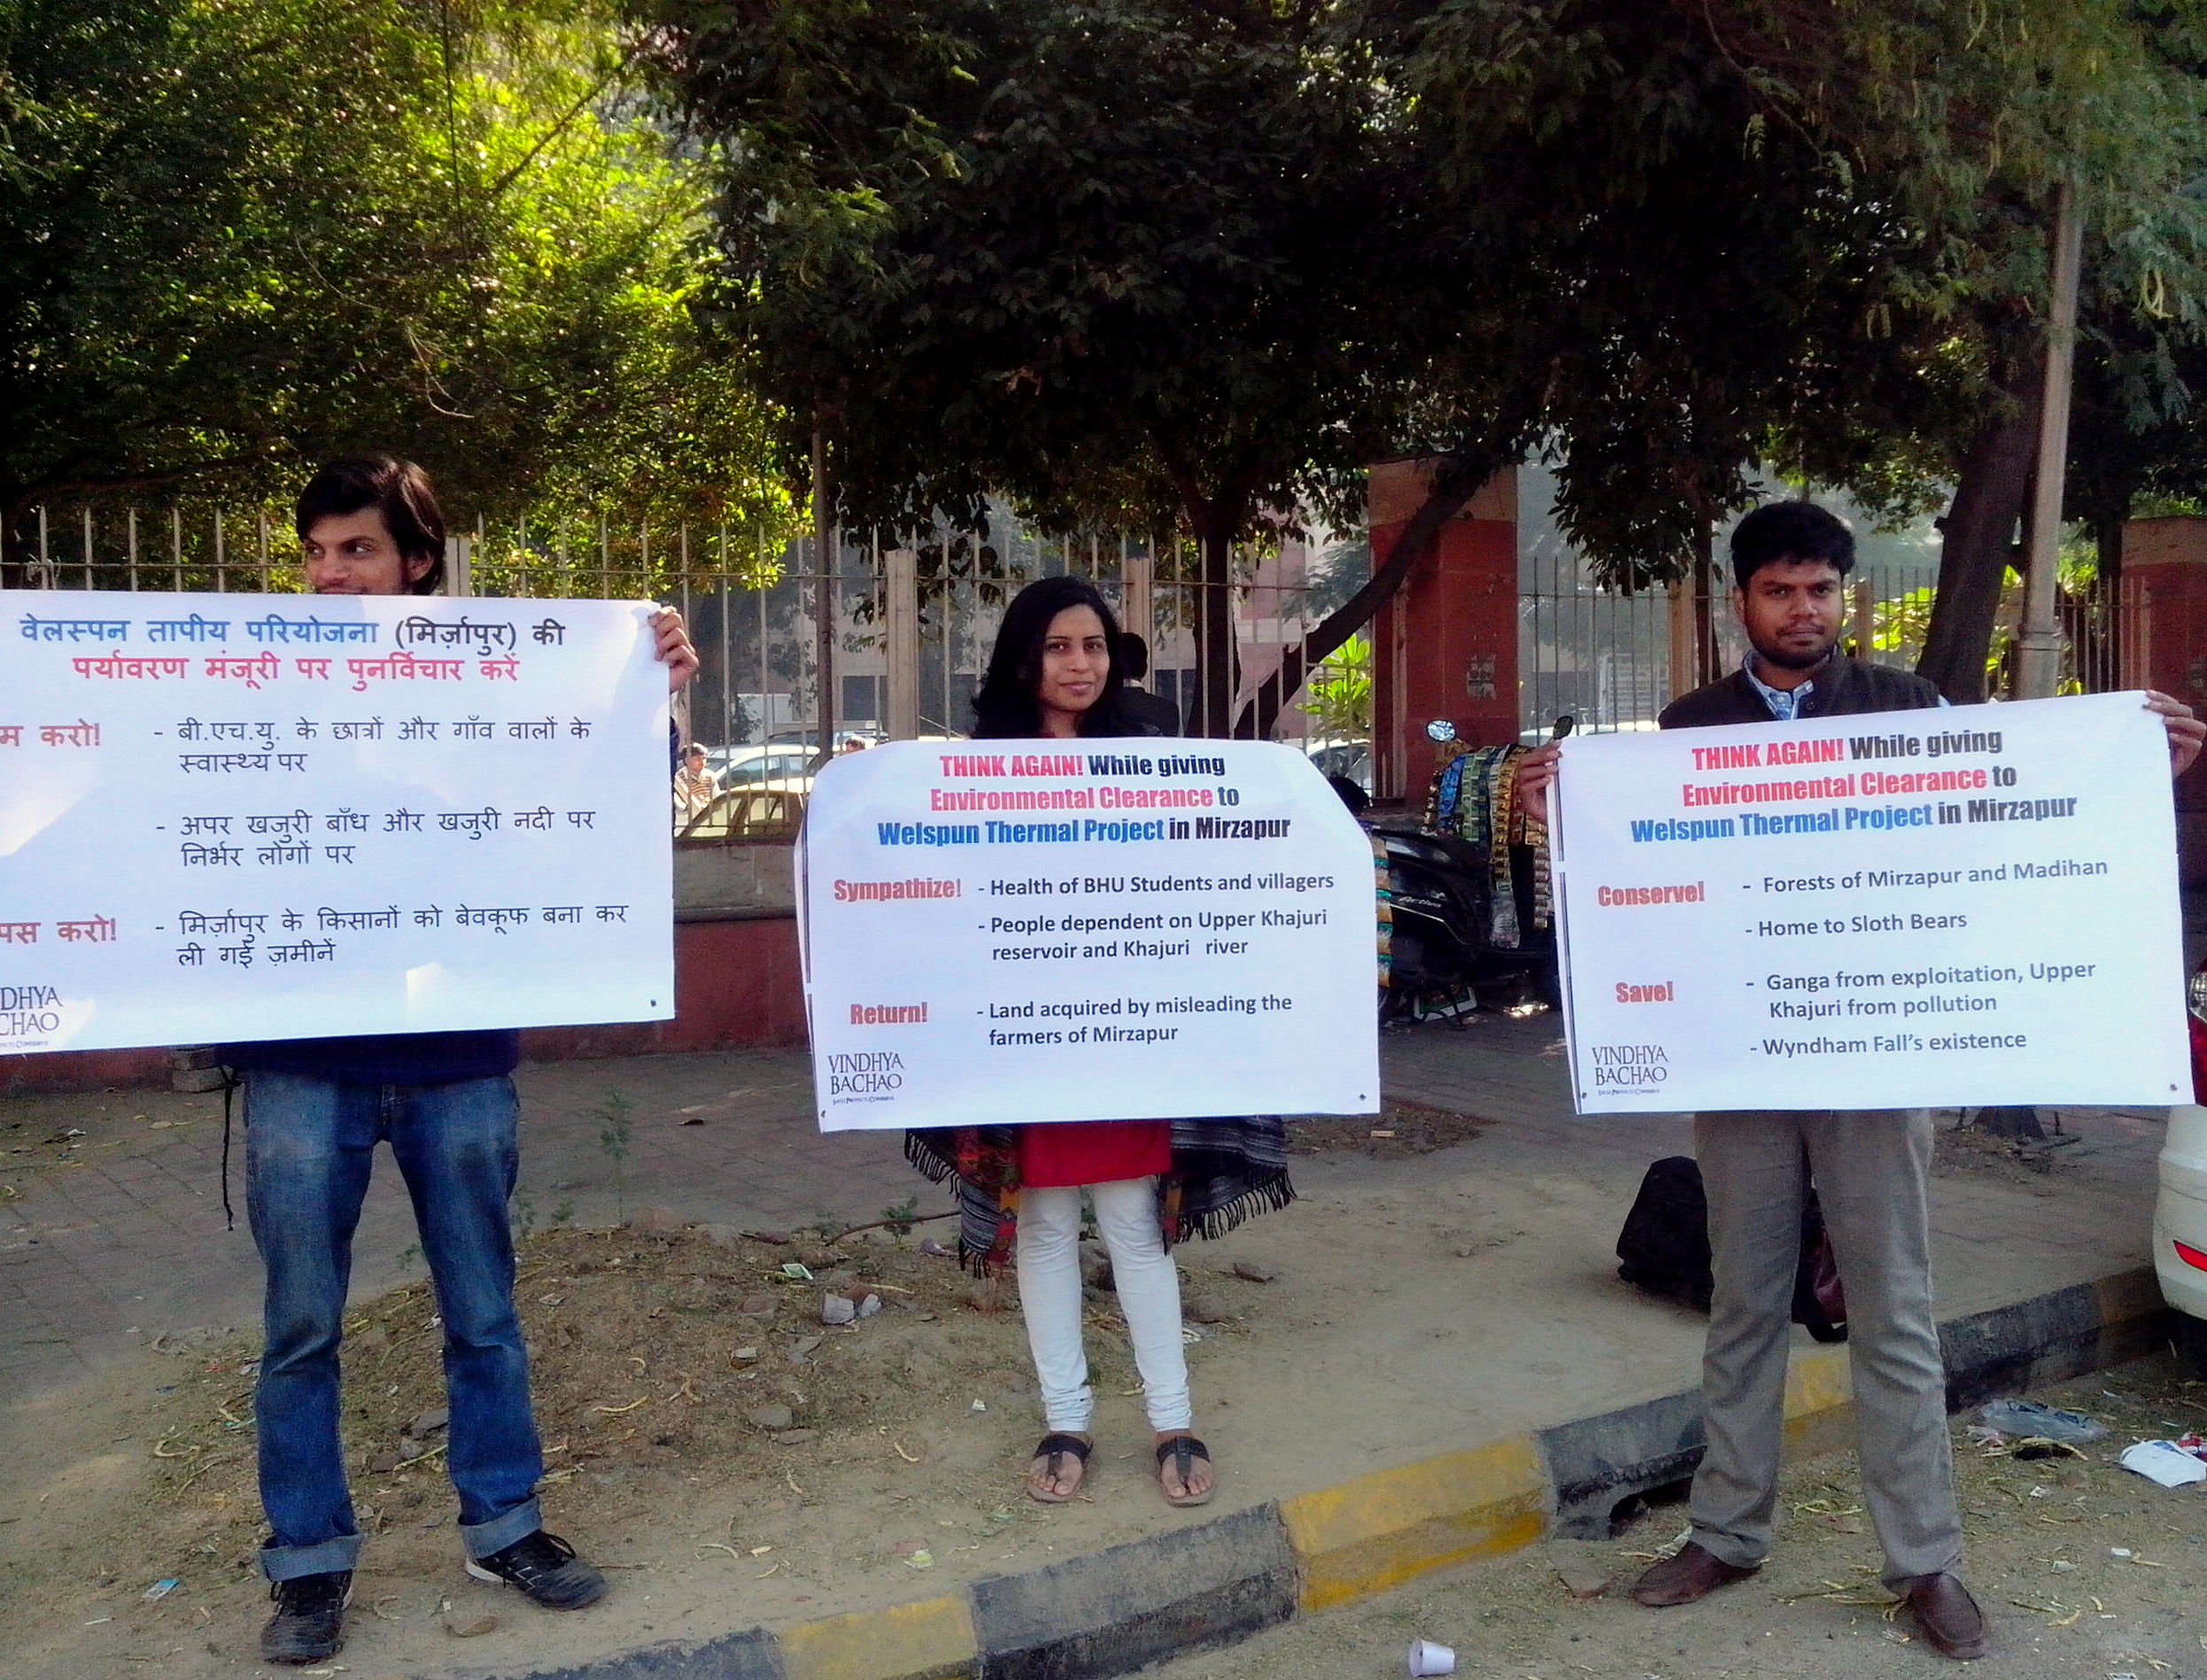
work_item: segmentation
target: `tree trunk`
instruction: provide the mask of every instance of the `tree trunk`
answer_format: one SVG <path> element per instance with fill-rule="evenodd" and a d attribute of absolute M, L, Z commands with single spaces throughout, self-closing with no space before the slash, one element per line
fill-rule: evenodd
<path fill-rule="evenodd" d="M 2013 557 L 2017 523 L 2025 511 L 2032 478 L 2043 383 L 2043 367 L 2036 359 L 2002 382 L 2003 410 L 1979 430 L 1964 458 L 1955 494 L 1942 525 L 1942 550 L 1933 614 L 1917 670 L 1955 705 L 1986 700 L 1986 663 L 2005 575 Z"/>
<path fill-rule="evenodd" d="M 1232 734 L 1233 708 L 1238 684 L 1233 600 L 1232 538 L 1238 521 L 1229 517 L 1216 500 L 1189 508 L 1198 546 L 1199 571 L 1195 606 L 1197 679 L 1196 703 L 1186 717 L 1189 735 L 1223 739 Z"/>
<path fill-rule="evenodd" d="M 1385 561 L 1349 600 L 1313 628 L 1300 646 L 1284 648 L 1277 679 L 1265 684 L 1240 720 L 1239 734 L 1269 740 L 1279 714 L 1303 687 L 1306 676 L 1367 624 L 1416 566 L 1433 552 L 1441 530 L 1505 461 L 1498 453 L 1483 453 L 1444 458 L 1436 472 L 1426 500 L 1407 523 Z"/>
<path fill-rule="evenodd" d="M 1716 600 L 1721 592 L 1715 559 L 1715 522 L 1704 518 L 1699 524 L 1692 582 L 1695 626 L 1695 686 L 1706 685 L 1717 678 L 1719 663 L 1716 613 Z"/>
<path fill-rule="evenodd" d="M 2124 652 L 2122 629 L 2121 582 L 2128 498 L 2125 509 L 2118 513 L 2110 508 L 2094 520 L 2097 559 L 2095 581 L 2091 598 L 2097 608 L 2094 620 L 2097 640 L 2097 668 L 2110 686 L 2121 685 Z"/>

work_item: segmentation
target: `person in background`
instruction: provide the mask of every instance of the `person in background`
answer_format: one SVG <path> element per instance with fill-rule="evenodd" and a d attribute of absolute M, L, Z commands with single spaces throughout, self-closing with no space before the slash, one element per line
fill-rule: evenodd
<path fill-rule="evenodd" d="M 1158 735 L 1175 736 L 1183 733 L 1181 715 L 1173 702 L 1142 687 L 1142 679 L 1149 674 L 1150 658 L 1148 645 L 1142 636 L 1121 631 L 1118 645 L 1122 682 L 1119 701 L 1120 716 L 1130 723 L 1142 724 Z"/>
<path fill-rule="evenodd" d="M 1928 1201 L 1933 1127 L 1929 1110 L 1786 1110 L 1705 1112 L 1695 1116 L 1696 1153 L 1707 1190 L 1715 1288 L 1702 1377 L 1707 1451 L 1692 1483 L 1688 1544 L 1641 1575 L 1631 1596 L 1651 1608 L 1681 1606 L 1757 1573 L 1769 1552 L 1780 1465 L 1792 1305 L 1804 1202 L 1813 1176 L 1847 1300 L 1850 1360 L 1865 1499 L 1886 1559 L 1885 1579 L 1936 1651 L 1963 1661 L 1987 1654 L 1991 1637 L 1983 1614 L 1958 1576 L 1963 1539 L 1946 1415 L 1946 1379 L 1933 1306 Z M 1945 703 L 1932 683 L 1911 673 L 1848 659 L 1838 650 L 1855 546 L 1845 523 L 1816 504 L 1791 499 L 1760 507 L 1740 522 L 1731 539 L 1732 608 L 1751 646 L 1741 670 L 1674 701 L 1658 720 L 1664 729 L 1812 719 L 1935 708 Z M 2155 693 L 2146 705 L 2164 719 L 2174 775 L 2196 759 L 2207 732 L 2181 702 Z M 1543 819 L 1560 749 L 1549 745 L 1521 760 L 1519 795 Z"/>
<path fill-rule="evenodd" d="M 951 1181 L 961 1215 L 960 1258 L 986 1274 L 1015 1255 L 1022 1310 L 1042 1394 L 1046 1429 L 1028 1467 L 1025 1490 L 1039 1503 L 1065 1503 L 1077 1493 L 1092 1446 L 1093 1397 L 1081 1335 L 1082 1283 L 1079 1262 L 1082 1189 L 1090 1195 L 1137 1364 L 1165 1498 L 1177 1506 L 1208 1503 L 1216 1485 L 1209 1449 L 1193 1432 L 1177 1271 L 1168 1244 L 1196 1235 L 1220 1236 L 1251 1215 L 1291 1202 L 1284 1128 L 1276 1118 L 1064 1122 L 927 1129 L 908 1133 L 907 1158 L 935 1182 Z M 976 705 L 975 739 L 1073 740 L 1151 732 L 1129 724 L 1121 709 L 1120 634 L 1103 598 L 1088 582 L 1061 576 L 1028 585 L 1008 608 Z"/>
<path fill-rule="evenodd" d="M 535 1490 L 545 1467 L 530 1406 L 525 1350 L 513 1298 L 515 1258 L 507 1212 L 517 1168 L 516 1030 L 489 1030 L 243 1042 L 222 1046 L 221 1061 L 243 1078 L 250 1226 L 266 1271 L 264 1351 L 254 1392 L 259 1491 L 271 1533 L 258 1554 L 276 1607 L 260 1638 L 264 1661 L 296 1664 L 323 1661 L 344 1645 L 344 1616 L 361 1538 L 347 1490 L 339 1432 L 339 1354 L 352 1241 L 378 1142 L 388 1142 L 408 1189 L 441 1316 L 449 1416 L 447 1458 L 469 1575 L 513 1585 L 547 1609 L 579 1609 L 605 1595 L 604 1577 L 543 1526 Z M 320 595 L 390 596 L 435 593 L 443 581 L 444 522 L 427 476 L 418 466 L 383 455 L 332 461 L 305 486 L 294 511 L 307 590 Z M 678 612 L 662 608 L 653 617 L 656 654 L 678 693 L 699 666 Z"/>
<path fill-rule="evenodd" d="M 683 748 L 680 768 L 674 779 L 674 798 L 676 817 L 678 823 L 686 823 L 693 819 L 709 805 L 716 791 L 714 778 L 708 770 L 708 752 L 701 744 L 692 743 Z"/>

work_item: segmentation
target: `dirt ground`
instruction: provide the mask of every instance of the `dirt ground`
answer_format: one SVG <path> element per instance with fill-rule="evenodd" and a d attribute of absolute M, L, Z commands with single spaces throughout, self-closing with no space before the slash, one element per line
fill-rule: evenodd
<path fill-rule="evenodd" d="M 1507 1558 L 1440 1574 L 1368 1604 L 1290 1624 L 1229 1651 L 1187 1658 L 1155 1671 L 1167 1680 L 1358 1680 L 1405 1674 L 1408 1642 L 1418 1637 L 1452 1647 L 1459 1674 L 1528 1680 L 1724 1680 L 1728 1676 L 1890 1680 L 1963 1672 L 2032 1680 L 2196 1680 L 2207 1670 L 2207 1490 L 2163 1490 L 2112 1461 L 2133 1441 L 2207 1428 L 2207 1388 L 2158 1358 L 2040 1392 L 2035 1397 L 2095 1417 L 2113 1432 L 2079 1458 L 2026 1461 L 1984 1450 L 1968 1436 L 1973 1415 L 1953 1421 L 1969 1549 L 1964 1575 L 1995 1626 L 1993 1657 L 1963 1671 L 1929 1650 L 1906 1615 L 1889 1617 L 1852 1454 L 1838 1453 L 1794 1466 L 1785 1481 L 1774 1558 L 1759 1575 L 1684 1607 L 1650 1612 L 1625 1596 L 1634 1578 L 1684 1526 L 1683 1505 L 1657 1505 L 1612 1543 L 1549 1542 Z M 1576 1599 L 1561 1577 L 1564 1572 L 1610 1584 L 1599 1598 Z"/>
<path fill-rule="evenodd" d="M 1040 1507 L 1020 1496 L 1019 1477 L 1040 1421 L 1012 1289 L 982 1287 L 933 1249 L 954 1241 L 945 1224 L 844 1232 L 666 1228 L 649 1212 L 618 1231 L 540 1227 L 525 1238 L 519 1297 L 533 1355 L 538 1418 L 549 1456 L 546 1519 L 611 1575 L 614 1595 L 583 1616 L 556 1617 L 464 1576 L 445 1477 L 435 1305 L 418 1283 L 369 1302 L 348 1321 L 345 1428 L 356 1508 L 368 1535 L 343 1669 L 357 1676 L 551 1665 L 656 1640 L 701 1637 L 931 1595 L 1212 1514 L 1166 1511 L 1157 1490 L 1133 1364 L 1110 1294 L 1092 1291 L 1088 1312 L 1100 1444 L 1083 1498 L 1066 1507 Z M 201 1680 L 267 1672 L 254 1657 L 267 1600 L 252 1560 L 262 1530 L 252 1480 L 252 1343 L 185 1337 L 12 1418 L 0 1456 L 0 1672 L 12 1680 L 95 1680 L 152 1672 Z M 1398 1230 L 1391 1196 L 1351 1211 L 1316 1196 L 1296 1209 L 1292 1245 L 1258 1220 L 1259 1253 L 1288 1260 L 1284 1281 L 1237 1274 L 1240 1238 L 1183 1249 L 1192 1368 L 1212 1436 L 1226 1444 L 1220 1509 L 1235 1504 L 1240 1408 L 1270 1381 L 1326 1381 L 1322 1351 L 1336 1323 L 1371 1311 L 1412 1312 L 1435 1264 L 1483 1264 L 1525 1235 L 1522 1216 L 1429 1210 Z M 1292 1133 L 1300 1155 L 1406 1162 L 1479 1137 L 1478 1117 L 1396 1101 L 1377 1119 L 1298 1121 Z M 1942 1130 L 1940 1169 L 2052 1195 L 2061 1153 Z M 821 1322 L 823 1296 L 872 1290 L 881 1310 L 848 1328 Z M 496 1616 L 490 1631 L 462 1639 L 447 1630 L 447 1614 Z M 68 1150 L 72 1139 L 15 1139 L 26 1156 Z M 1360 1264 L 1322 1266 L 1300 1258 L 1339 1253 Z"/>
<path fill-rule="evenodd" d="M 537 1229 L 523 1237 L 518 1288 L 549 1471 L 543 1493 L 549 1523 L 609 1571 L 616 1592 L 585 1617 L 555 1617 L 463 1575 L 447 1478 L 437 1309 L 425 1281 L 387 1293 L 348 1319 L 345 1356 L 347 1466 L 365 1547 L 342 1665 L 367 1676 L 464 1664 L 507 1668 L 912 1597 L 1127 1537 L 1165 1515 L 1150 1469 L 1137 1379 L 1112 1296 L 1090 1289 L 1088 1336 L 1104 1435 L 1096 1477 L 1117 1521 L 1101 1538 L 1088 1506 L 1041 1507 L 1021 1496 L 1018 1478 L 1039 1428 L 1031 1368 L 1011 1282 L 979 1283 L 941 1250 L 956 1242 L 947 1221 L 865 1231 L 666 1228 L 650 1211 L 620 1230 Z M 0 1459 L 0 1673 L 24 1680 L 146 1673 L 207 1677 L 266 1671 L 255 1656 L 267 1591 L 252 1563 L 263 1531 L 253 1475 L 253 1342 L 172 1338 L 40 1417 L 35 1448 Z M 1266 1329 L 1267 1290 L 1204 1243 L 1181 1251 L 1193 1369 Z M 1480 1121 L 1421 1105 L 1391 1102 L 1381 1117 L 1297 1122 L 1297 1152 L 1420 1156 L 1477 1135 Z M 846 1327 L 822 1322 L 824 1297 L 873 1293 L 879 1309 Z M 445 1620 L 488 1611 L 499 1625 L 461 1641 Z"/>

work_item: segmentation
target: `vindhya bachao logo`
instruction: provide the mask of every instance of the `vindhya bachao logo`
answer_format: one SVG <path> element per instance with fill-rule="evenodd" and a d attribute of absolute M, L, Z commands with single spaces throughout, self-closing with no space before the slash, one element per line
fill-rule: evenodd
<path fill-rule="evenodd" d="M 0 984 L 0 1039 L 37 1038 L 58 1034 L 63 1026 L 63 1006 L 57 988 L 47 984 Z"/>
<path fill-rule="evenodd" d="M 831 1100 L 855 1101 L 887 1101 L 904 1086 L 904 1065 L 900 1053 L 881 1051 L 832 1052 L 826 1057 Z"/>
<path fill-rule="evenodd" d="M 1662 1086 L 1669 1078 L 1669 1059 L 1663 1046 L 1657 1044 L 1627 1043 L 1591 1046 L 1590 1060 L 1596 1090 L 1615 1092 L 1652 1091 Z"/>

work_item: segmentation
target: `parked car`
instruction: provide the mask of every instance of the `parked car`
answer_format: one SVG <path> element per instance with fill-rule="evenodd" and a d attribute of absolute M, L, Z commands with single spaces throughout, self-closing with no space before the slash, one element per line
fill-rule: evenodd
<path fill-rule="evenodd" d="M 1309 742 L 1305 747 L 1306 755 L 1321 773 L 1328 777 L 1341 776 L 1369 793 L 1371 785 L 1371 757 L 1369 742 L 1362 740 L 1319 739 Z"/>
<path fill-rule="evenodd" d="M 2159 1188 L 2155 1213 L 2153 1242 L 2156 1271 L 2164 1300 L 2176 1314 L 2175 1343 L 2178 1353 L 2195 1376 L 2207 1380 L 2207 1107 L 2196 1103 L 2172 1107 L 2158 1164 Z M 2207 1095 L 2207 964 L 2189 981 L 2188 1002 L 2195 1098 Z"/>
<path fill-rule="evenodd" d="M 727 749 L 728 757 L 716 776 L 716 786 L 724 792 L 742 789 L 771 789 L 775 791 L 809 793 L 811 783 L 812 750 L 794 744 L 771 744 Z"/>
<path fill-rule="evenodd" d="M 816 728 L 793 728 L 775 732 L 768 737 L 766 745 L 776 747 L 798 748 L 817 751 L 819 736 Z M 846 750 L 854 741 L 870 747 L 887 739 L 887 732 L 869 726 L 843 728 L 835 731 L 833 737 L 838 752 Z"/>

